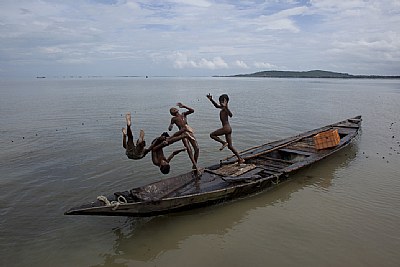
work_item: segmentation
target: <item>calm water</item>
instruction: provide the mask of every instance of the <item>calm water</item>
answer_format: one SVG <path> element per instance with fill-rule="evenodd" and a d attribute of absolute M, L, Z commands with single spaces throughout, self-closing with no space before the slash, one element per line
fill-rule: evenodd
<path fill-rule="evenodd" d="M 0 266 L 286 266 L 400 266 L 400 88 L 400 80 L 263 79 L 195 78 L 151 78 L 99 79 L 34 80 L 26 81 L 0 81 Z M 275 190 L 230 203 L 172 215 L 141 219 L 117 217 L 64 216 L 63 212 L 71 206 L 93 200 L 99 195 L 131 188 L 164 178 L 148 157 L 139 161 L 128 160 L 121 145 L 121 128 L 125 126 L 123 114 L 130 110 L 133 115 L 134 135 L 143 127 L 148 142 L 168 128 L 170 116 L 167 110 L 177 102 L 182 102 L 194 108 L 196 112 L 189 117 L 189 124 L 195 129 L 201 150 L 200 165 L 207 166 L 230 153 L 218 151 L 219 145 L 208 137 L 209 133 L 219 127 L 218 112 L 205 97 L 208 92 L 216 96 L 227 92 L 231 98 L 230 107 L 234 115 L 232 121 L 234 146 L 239 150 L 289 136 L 357 115 L 363 115 L 363 127 L 359 138 L 350 146 L 336 155 L 298 173 L 291 182 L 282 185 Z M 180 154 L 172 161 L 172 175 L 188 171 L 192 165 L 185 154 Z"/>

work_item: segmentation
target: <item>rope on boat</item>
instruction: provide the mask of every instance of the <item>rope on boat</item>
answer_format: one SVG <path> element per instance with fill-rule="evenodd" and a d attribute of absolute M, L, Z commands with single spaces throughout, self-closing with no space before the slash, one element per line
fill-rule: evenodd
<path fill-rule="evenodd" d="M 272 184 L 277 185 L 278 185 L 280 181 L 279 182 L 280 174 L 274 174 L 272 175 L 276 178 L 276 182 L 275 182 L 271 180 Z"/>
<path fill-rule="evenodd" d="M 97 197 L 97 200 L 102 201 L 108 207 L 112 207 L 112 210 L 117 210 L 121 203 L 122 204 L 128 203 L 125 197 L 121 195 L 119 197 L 118 195 L 117 201 L 109 201 L 106 196 L 105 196 L 102 195 Z"/>

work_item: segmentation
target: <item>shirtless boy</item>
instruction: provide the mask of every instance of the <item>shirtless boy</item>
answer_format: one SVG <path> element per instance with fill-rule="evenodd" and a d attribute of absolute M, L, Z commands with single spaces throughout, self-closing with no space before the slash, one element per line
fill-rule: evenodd
<path fill-rule="evenodd" d="M 179 131 L 172 136 L 178 136 L 186 132 L 188 137 L 181 140 L 186 148 L 188 154 L 191 161 L 193 165 L 192 168 L 198 172 L 199 170 L 197 164 L 198 159 L 199 155 L 199 147 L 194 135 L 194 131 L 187 123 L 187 115 L 194 113 L 194 109 L 191 108 L 181 103 L 177 103 L 177 107 L 188 109 L 181 114 L 177 108 L 173 107 L 170 109 L 170 113 L 173 117 L 172 116 L 170 124 L 167 130 L 171 131 L 174 125 L 174 124 L 178 127 Z M 193 146 L 194 155 L 192 151 Z"/>
<path fill-rule="evenodd" d="M 123 138 L 123 146 L 126 150 L 126 154 L 129 159 L 133 159 L 135 160 L 143 158 L 145 156 L 144 152 L 145 144 L 144 135 L 144 131 L 140 130 L 139 138 L 135 144 L 133 139 L 133 135 L 131 129 L 131 113 L 128 112 L 125 117 L 126 118 L 127 128 L 122 128 Z M 126 140 L 126 137 L 128 137 L 128 140 Z"/>
<path fill-rule="evenodd" d="M 161 172 L 164 174 L 168 174 L 170 170 L 170 164 L 169 164 L 173 157 L 181 152 L 186 150 L 186 148 L 174 151 L 171 154 L 167 159 L 165 156 L 163 150 L 164 147 L 169 145 L 182 139 L 187 137 L 186 133 L 181 134 L 180 136 L 170 137 L 169 137 L 168 133 L 164 132 L 160 137 L 158 137 L 152 141 L 152 143 L 144 152 L 145 156 L 150 150 L 152 153 L 152 160 L 153 164 L 159 167 Z"/>
<path fill-rule="evenodd" d="M 228 95 L 224 94 L 219 97 L 219 104 L 215 102 L 210 94 L 208 94 L 207 97 L 215 107 L 221 109 L 220 114 L 220 120 L 222 124 L 222 128 L 218 129 L 210 134 L 210 137 L 216 141 L 222 144 L 220 150 L 223 150 L 227 146 L 233 153 L 238 159 L 238 163 L 240 164 L 244 163 L 244 159 L 240 157 L 237 151 L 232 144 L 232 139 L 231 132 L 232 134 L 232 129 L 229 123 L 229 117 L 232 117 L 232 114 L 228 107 L 228 103 L 229 99 Z M 223 136 L 221 135 L 225 135 L 226 141 L 224 141 L 218 136 Z"/>

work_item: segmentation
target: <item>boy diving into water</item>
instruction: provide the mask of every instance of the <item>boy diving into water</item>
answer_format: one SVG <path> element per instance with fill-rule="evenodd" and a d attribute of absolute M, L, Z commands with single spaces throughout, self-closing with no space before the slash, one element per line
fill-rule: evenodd
<path fill-rule="evenodd" d="M 126 154 L 129 159 L 137 160 L 143 158 L 145 155 L 144 151 L 145 147 L 144 132 L 141 128 L 139 135 L 139 138 L 136 143 L 135 143 L 133 139 L 133 135 L 131 129 L 131 113 L 128 112 L 125 116 L 127 125 L 127 128 L 122 128 L 123 138 L 123 146 L 126 150 Z M 128 136 L 128 140 L 126 140 L 127 138 Z"/>
<path fill-rule="evenodd" d="M 152 161 L 154 165 L 158 166 L 163 174 L 168 174 L 170 170 L 170 164 L 169 164 L 173 157 L 181 152 L 186 150 L 186 148 L 180 149 L 172 152 L 168 158 L 165 157 L 163 150 L 164 147 L 174 143 L 187 137 L 186 133 L 176 136 L 169 137 L 168 133 L 164 132 L 160 137 L 155 138 L 149 148 L 145 149 L 144 154 L 147 154 L 150 150 L 152 153 Z"/>

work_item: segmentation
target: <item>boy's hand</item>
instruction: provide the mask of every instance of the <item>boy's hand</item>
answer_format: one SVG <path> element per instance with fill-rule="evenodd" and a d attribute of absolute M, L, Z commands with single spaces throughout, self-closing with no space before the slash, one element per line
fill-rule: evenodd
<path fill-rule="evenodd" d="M 179 101 L 176 105 L 180 108 L 183 108 L 184 105 L 180 102 Z"/>
<path fill-rule="evenodd" d="M 210 93 L 207 95 L 205 96 L 210 100 L 212 100 L 212 96 Z"/>

